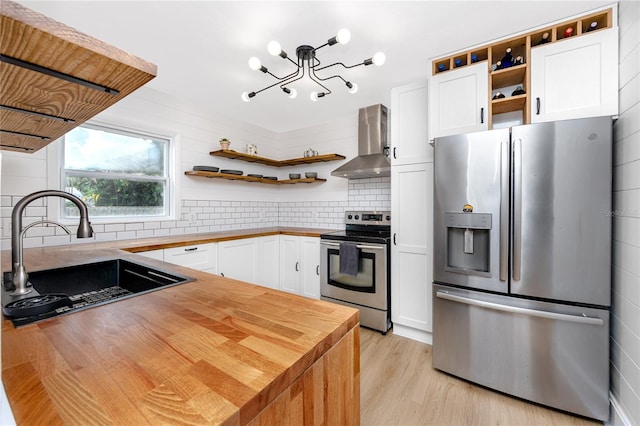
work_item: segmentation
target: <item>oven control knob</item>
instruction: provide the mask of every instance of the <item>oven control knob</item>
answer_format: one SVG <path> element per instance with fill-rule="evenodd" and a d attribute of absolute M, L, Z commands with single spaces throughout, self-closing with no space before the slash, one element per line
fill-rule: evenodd
<path fill-rule="evenodd" d="M 387 222 L 388 220 L 389 222 L 391 218 L 388 214 L 386 217 Z"/>
<path fill-rule="evenodd" d="M 359 215 L 355 215 L 355 219 L 358 220 L 359 219 Z"/>
<path fill-rule="evenodd" d="M 352 219 L 353 217 L 350 213 L 348 216 L 348 219 Z"/>

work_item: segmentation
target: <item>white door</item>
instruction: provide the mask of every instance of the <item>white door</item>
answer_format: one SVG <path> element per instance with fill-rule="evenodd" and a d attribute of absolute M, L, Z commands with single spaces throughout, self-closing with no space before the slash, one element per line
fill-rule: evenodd
<path fill-rule="evenodd" d="M 302 295 L 311 298 L 320 299 L 320 240 L 316 237 L 300 237 L 300 255 L 302 267 L 301 274 L 301 287 Z"/>
<path fill-rule="evenodd" d="M 391 284 L 392 322 L 426 332 L 432 332 L 432 301 L 433 225 L 433 163 L 395 167 L 392 171 L 391 181 L 392 185 L 392 257 L 391 261 L 392 273 Z"/>
<path fill-rule="evenodd" d="M 443 136 L 488 130 L 488 63 L 484 61 L 479 63 L 434 75 L 430 78 L 429 91 L 429 134 L 430 139 Z"/>
<path fill-rule="evenodd" d="M 618 27 L 613 28 L 559 41 L 531 49 L 531 123 L 562 120 L 586 117 L 616 115 L 618 110 Z"/>
<path fill-rule="evenodd" d="M 251 283 L 258 283 L 257 275 L 258 265 L 258 238 L 249 238 L 222 242 L 218 243 L 218 264 L 220 275 L 224 276 L 228 278 L 232 278 Z"/>
<path fill-rule="evenodd" d="M 433 160 L 432 148 L 429 144 L 428 125 L 429 118 L 428 113 L 428 83 L 427 80 L 395 88 L 391 92 L 391 162 L 393 166 L 398 165 L 420 163 Z"/>
<path fill-rule="evenodd" d="M 258 277 L 257 284 L 275 289 L 279 289 L 280 256 L 279 247 L 279 235 L 259 237 L 259 258 Z"/>
<path fill-rule="evenodd" d="M 301 267 L 299 243 L 299 236 L 280 235 L 280 289 L 291 293 L 300 294 Z"/>

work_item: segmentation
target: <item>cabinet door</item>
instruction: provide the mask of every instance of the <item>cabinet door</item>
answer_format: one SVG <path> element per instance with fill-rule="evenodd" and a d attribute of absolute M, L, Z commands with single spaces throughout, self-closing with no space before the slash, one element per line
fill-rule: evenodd
<path fill-rule="evenodd" d="M 484 61 L 476 64 L 441 73 L 431 77 L 429 87 L 429 133 L 431 139 L 442 136 L 488 130 L 488 63 Z"/>
<path fill-rule="evenodd" d="M 247 239 L 242 239 L 222 242 L 218 243 L 218 268 L 221 275 L 230 278 L 232 278 L 251 283 L 258 283 L 257 275 L 258 265 L 258 238 L 249 238 Z"/>
<path fill-rule="evenodd" d="M 611 28 L 537 47 L 531 49 L 531 122 L 552 121 L 597 116 L 614 115 L 618 114 L 618 27 Z"/>
<path fill-rule="evenodd" d="M 295 236 L 281 235 L 280 240 L 280 289 L 291 293 L 300 294 L 301 268 L 301 264 L 299 244 L 299 237 Z"/>
<path fill-rule="evenodd" d="M 216 243 L 208 243 L 206 244 L 200 244 L 178 247 L 164 249 L 164 261 L 175 264 L 199 270 L 211 269 L 215 269 L 216 263 Z"/>
<path fill-rule="evenodd" d="M 306 297 L 318 299 L 320 298 L 320 242 L 319 238 L 309 237 L 299 237 L 300 243 L 300 255 L 302 267 L 301 272 L 301 294 Z"/>
<path fill-rule="evenodd" d="M 393 242 L 391 251 L 392 257 L 391 261 L 392 275 L 391 282 L 392 322 L 426 332 L 432 332 L 432 303 L 433 223 L 433 162 L 415 165 L 403 166 L 393 168 L 391 177 L 392 191 L 392 230 Z"/>
<path fill-rule="evenodd" d="M 428 118 L 428 84 L 426 80 L 416 83 L 392 89 L 391 94 L 391 165 L 422 163 L 433 159 L 432 147 L 428 144 Z"/>
<path fill-rule="evenodd" d="M 257 284 L 275 289 L 279 289 L 280 256 L 279 247 L 279 237 L 278 235 L 259 237 L 259 254 L 258 277 Z"/>

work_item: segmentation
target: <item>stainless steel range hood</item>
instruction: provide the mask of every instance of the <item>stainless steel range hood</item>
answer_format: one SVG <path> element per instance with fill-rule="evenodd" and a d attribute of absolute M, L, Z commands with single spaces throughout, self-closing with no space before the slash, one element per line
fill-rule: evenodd
<path fill-rule="evenodd" d="M 389 177 L 391 169 L 387 149 L 387 108 L 380 104 L 362 108 L 359 111 L 358 152 L 358 156 L 338 168 L 331 173 L 332 176 L 354 179 L 377 177 Z"/>

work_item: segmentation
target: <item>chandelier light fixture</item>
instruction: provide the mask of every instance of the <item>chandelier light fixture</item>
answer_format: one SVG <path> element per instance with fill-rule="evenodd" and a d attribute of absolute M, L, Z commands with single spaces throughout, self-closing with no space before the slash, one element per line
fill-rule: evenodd
<path fill-rule="evenodd" d="M 384 53 L 380 52 L 358 64 L 348 66 L 341 62 L 323 66 L 317 56 L 317 51 L 326 46 L 332 46 L 336 44 L 345 44 L 350 41 L 351 35 L 348 29 L 342 29 L 324 44 L 314 48 L 308 45 L 297 46 L 296 52 L 297 62 L 290 58 L 277 41 L 272 41 L 268 43 L 267 49 L 270 54 L 287 60 L 296 66 L 295 71 L 283 77 L 279 77 L 270 72 L 257 57 L 250 57 L 248 66 L 253 70 L 260 71 L 273 77 L 279 81 L 260 90 L 251 92 L 244 92 L 241 96 L 244 101 L 248 102 L 259 93 L 279 85 L 281 90 L 291 98 L 295 98 L 297 94 L 296 89 L 288 86 L 292 83 L 301 79 L 306 75 L 322 89 L 321 91 L 313 91 L 310 95 L 310 100 L 315 101 L 333 92 L 323 83 L 331 79 L 340 79 L 352 94 L 356 93 L 358 89 L 357 84 L 348 81 L 338 74 L 322 77 L 315 73 L 336 66 L 340 66 L 347 69 L 363 65 L 367 66 L 373 64 L 377 66 L 383 65 L 386 59 Z"/>

